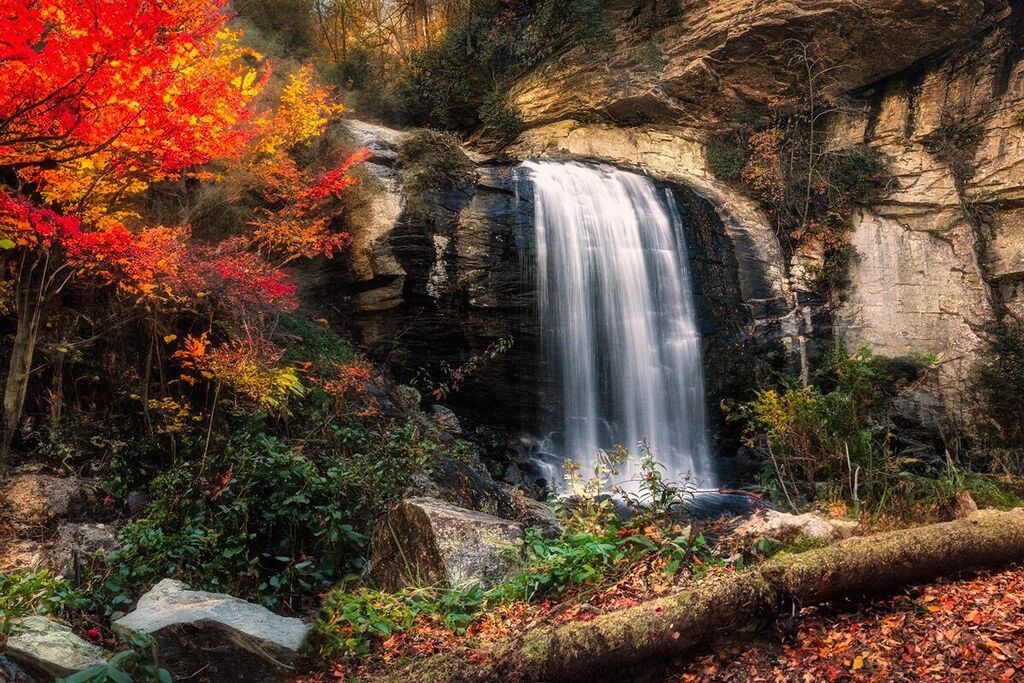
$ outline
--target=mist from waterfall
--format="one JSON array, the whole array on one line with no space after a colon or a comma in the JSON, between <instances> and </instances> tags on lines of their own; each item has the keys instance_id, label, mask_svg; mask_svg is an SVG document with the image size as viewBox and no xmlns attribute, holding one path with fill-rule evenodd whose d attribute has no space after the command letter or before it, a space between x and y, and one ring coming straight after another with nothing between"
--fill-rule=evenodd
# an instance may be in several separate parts
<instances>
[{"instance_id":1,"label":"mist from waterfall","mask_svg":"<svg viewBox=\"0 0 1024 683\"><path fill-rule=\"evenodd\" d=\"M672 480L690 472L702 488L714 484L706 425L703 369L682 220L671 191L661 190L647 177L606 167L543 161L523 164L533 183L539 320L547 366L556 373L561 402L547 426L551 449L559 458L570 457L580 463L585 476L593 471L600 450L612 450L617 443L633 450L641 439L647 439ZM624 470L620 478L633 476Z\"/></svg>"}]
</instances>

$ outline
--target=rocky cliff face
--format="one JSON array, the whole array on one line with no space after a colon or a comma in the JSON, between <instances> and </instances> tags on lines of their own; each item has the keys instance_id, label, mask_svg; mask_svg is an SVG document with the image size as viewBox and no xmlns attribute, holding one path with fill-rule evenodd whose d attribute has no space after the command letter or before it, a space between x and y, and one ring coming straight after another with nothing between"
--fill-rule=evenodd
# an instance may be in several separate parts
<instances>
[{"instance_id":1,"label":"rocky cliff face","mask_svg":"<svg viewBox=\"0 0 1024 683\"><path fill-rule=\"evenodd\" d=\"M417 365L461 362L504 335L516 337L514 352L490 366L456 401L482 421L508 428L529 427L547 389L544 368L538 368L528 265L532 219L529 192L516 184L514 160L545 157L610 163L655 177L673 188L689 220L691 257L702 315L711 401L749 389L751 363L773 347L782 347L793 366L806 372L814 355L834 338L890 356L932 352L941 362L936 395L959 396L982 347L984 325L1002 315L1024 315L1024 5L1010 0L743 0L682 2L676 15L646 16L657 3L615 0L608 11L615 38L602 63L596 64L593 50L576 49L526 76L512 88L512 102L528 127L499 162L480 162L474 179L415 198L399 190L393 134L362 128L379 146L376 171L388 192L360 235L342 306L368 345L405 376ZM811 44L822 69L827 67L845 106L822 122L833 150L865 144L884 154L898 183L886 199L857 211L850 240L858 253L851 267L852 284L842 302L824 302L804 284L803 264L815 254L785 254L773 226L753 199L711 174L705 157L708 137L736 115L785 95L801 80L793 54Z\"/></svg>"},{"instance_id":2,"label":"rocky cliff face","mask_svg":"<svg viewBox=\"0 0 1024 683\"><path fill-rule=\"evenodd\" d=\"M457 368L502 339L513 338L513 348L474 373L450 400L463 416L510 430L523 429L532 423L537 404L536 391L543 390L542 373L537 366L536 333L530 312L532 298L522 256L532 227L532 207L528 191L521 196L513 165L479 165L473 174L441 187L412 191L402 187L398 146L403 133L357 121L346 121L349 131L373 152L369 167L373 174L370 204L353 216L355 241L349 269L330 278L330 288L320 296L334 300L346 323L372 355L387 362L398 379L416 383L424 390L450 380L441 366Z\"/></svg>"},{"instance_id":3,"label":"rocky cliff face","mask_svg":"<svg viewBox=\"0 0 1024 683\"><path fill-rule=\"evenodd\" d=\"M866 345L887 356L934 352L940 359L942 383L959 392L981 350L984 325L1002 314L1024 314L1024 87L1024 3L1002 0L967 2L924 0L917 2L739 2L685 2L679 15L647 38L631 24L644 7L635 3L614 7L615 41L605 68L574 52L521 80L511 92L521 115L531 126L510 150L515 155L584 158L630 166L683 185L712 202L736 251L745 300L760 323L769 323L802 361L832 337L853 346ZM801 281L802 264L816 255L797 252L788 263L769 223L750 200L712 177L704 160L707 135L735 115L783 96L801 82L793 52L811 44L820 69L829 69L845 107L825 120L831 149L866 144L885 155L899 184L883 202L860 210L854 218L852 284L842 304L833 306L814 299ZM662 57L651 65L636 62L653 40Z\"/></svg>"},{"instance_id":4,"label":"rocky cliff face","mask_svg":"<svg viewBox=\"0 0 1024 683\"><path fill-rule=\"evenodd\" d=\"M814 44L823 63L843 66L834 72L842 90L851 90L893 74L1003 20L1011 11L1007 0L684 0L677 3L613 0L607 14L613 33L611 50L601 52L590 46L579 47L530 74L511 89L513 103L529 127L567 119L585 120L604 119L623 124L654 122L682 124L712 124L736 112L788 95L806 76L793 58L801 43Z\"/></svg>"}]
</instances>

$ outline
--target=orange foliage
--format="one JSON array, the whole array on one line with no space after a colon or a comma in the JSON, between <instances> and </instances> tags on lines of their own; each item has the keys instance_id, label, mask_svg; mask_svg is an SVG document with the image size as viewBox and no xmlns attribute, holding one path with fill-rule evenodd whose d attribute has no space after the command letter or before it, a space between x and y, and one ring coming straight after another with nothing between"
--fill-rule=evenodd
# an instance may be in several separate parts
<instances>
[{"instance_id":1,"label":"orange foliage","mask_svg":"<svg viewBox=\"0 0 1024 683\"><path fill-rule=\"evenodd\" d=\"M184 371L180 378L190 385L199 380L210 380L223 383L229 386L248 403L269 410L286 411L289 398L303 393L304 389L295 369L281 362L285 351L264 339L247 338L211 348L207 332L197 337L190 335L184 340L180 349L172 355L179 360Z\"/></svg>"},{"instance_id":2,"label":"orange foliage","mask_svg":"<svg viewBox=\"0 0 1024 683\"><path fill-rule=\"evenodd\" d=\"M265 209L251 224L252 232L247 241L263 254L280 258L286 263L299 258L311 258L318 255L330 258L335 253L348 247L351 241L349 233L331 231L330 204L358 181L348 173L352 166L367 159L370 151L363 149L351 155L334 168L324 173L311 183L295 168L294 162L289 159L270 168L269 181L263 192L267 200L279 206L276 210Z\"/></svg>"},{"instance_id":3,"label":"orange foliage","mask_svg":"<svg viewBox=\"0 0 1024 683\"><path fill-rule=\"evenodd\" d=\"M238 155L253 132L243 125L250 113L246 107L263 83L251 64L254 56L238 47L238 35L225 29L227 0L9 0L0 22L0 165L17 169L25 179L39 183L45 199L71 206L92 221L103 217L90 201L105 205L158 179L172 177L189 167L211 160Z\"/></svg>"}]
</instances>

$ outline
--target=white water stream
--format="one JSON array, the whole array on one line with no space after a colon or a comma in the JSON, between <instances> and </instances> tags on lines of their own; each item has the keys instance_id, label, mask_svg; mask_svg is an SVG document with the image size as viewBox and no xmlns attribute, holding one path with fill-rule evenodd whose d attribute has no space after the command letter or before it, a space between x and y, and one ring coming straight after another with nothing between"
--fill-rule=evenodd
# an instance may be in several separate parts
<instances>
[{"instance_id":1,"label":"white water stream","mask_svg":"<svg viewBox=\"0 0 1024 683\"><path fill-rule=\"evenodd\" d=\"M641 439L647 439L673 481L691 473L701 488L715 484L706 427L703 371L683 227L674 198L646 177L614 169L572 163L528 162L523 165L532 180L534 192L539 315L548 367L555 368L562 403L548 426L553 452L579 461L585 477L592 472L600 450L612 450L617 443L633 450ZM619 478L632 477L632 472L622 471Z\"/></svg>"}]
</instances>

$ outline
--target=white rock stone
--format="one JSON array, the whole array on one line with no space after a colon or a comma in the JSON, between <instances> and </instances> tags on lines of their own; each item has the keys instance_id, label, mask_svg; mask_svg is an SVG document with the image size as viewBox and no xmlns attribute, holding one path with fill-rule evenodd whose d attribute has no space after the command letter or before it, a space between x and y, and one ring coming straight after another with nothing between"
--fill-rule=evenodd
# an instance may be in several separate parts
<instances>
[{"instance_id":1,"label":"white rock stone","mask_svg":"<svg viewBox=\"0 0 1024 683\"><path fill-rule=\"evenodd\" d=\"M77 672L104 664L103 650L77 636L70 628L42 616L32 616L14 621L7 641L5 655L29 671L42 673L54 677L65 677Z\"/></svg>"},{"instance_id":2,"label":"white rock stone","mask_svg":"<svg viewBox=\"0 0 1024 683\"><path fill-rule=\"evenodd\" d=\"M736 529L735 534L742 537L758 538L763 537L773 539L783 543L791 543L801 538L825 541L834 541L854 535L859 524L846 520L830 520L811 513L797 515L771 510L753 516Z\"/></svg>"},{"instance_id":3,"label":"white rock stone","mask_svg":"<svg viewBox=\"0 0 1024 683\"><path fill-rule=\"evenodd\" d=\"M200 672L205 679L220 681L276 681L289 666L309 635L310 626L300 619L280 616L261 606L224 594L188 590L182 582L165 578L140 599L135 611L113 623L117 632L150 634L155 638L162 663L179 679L190 678Z\"/></svg>"}]
</instances>

